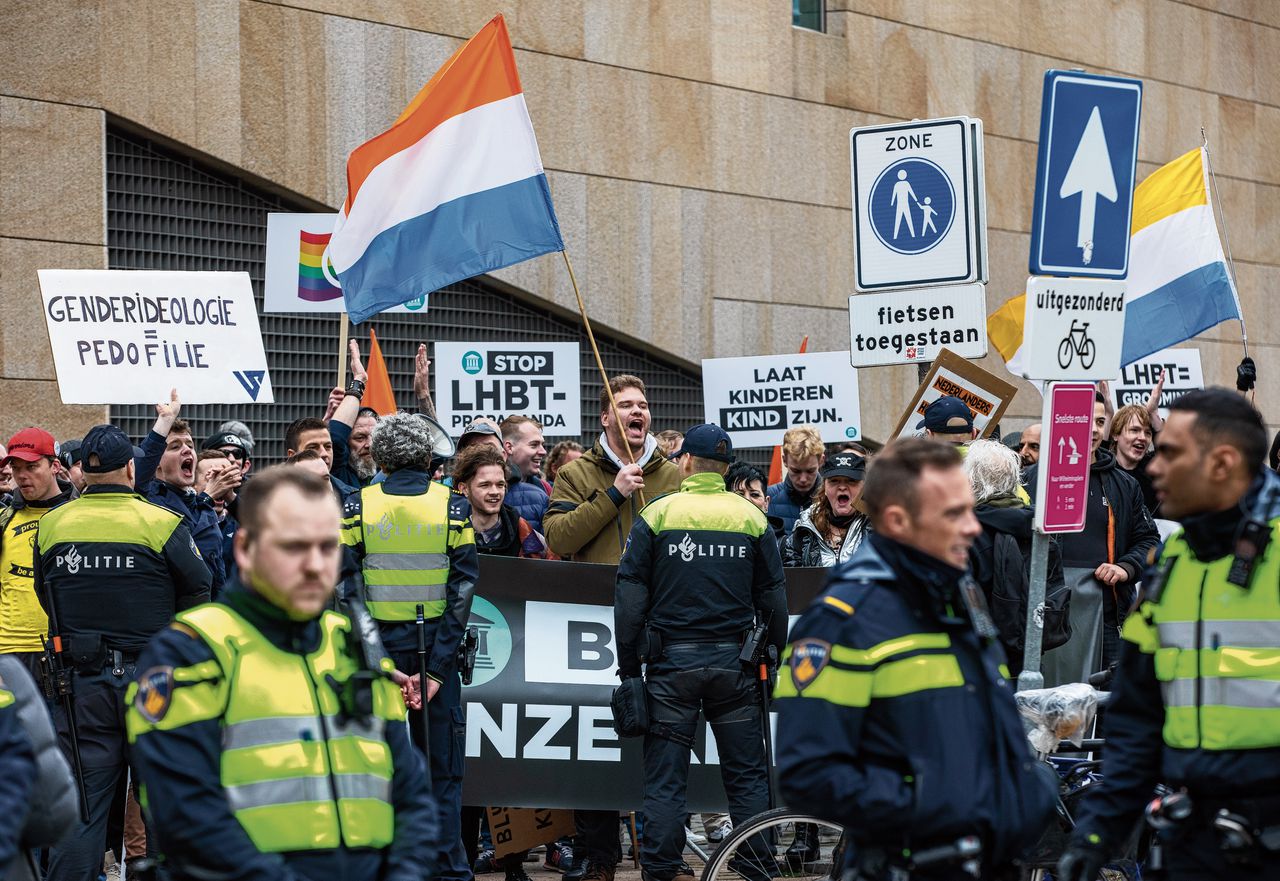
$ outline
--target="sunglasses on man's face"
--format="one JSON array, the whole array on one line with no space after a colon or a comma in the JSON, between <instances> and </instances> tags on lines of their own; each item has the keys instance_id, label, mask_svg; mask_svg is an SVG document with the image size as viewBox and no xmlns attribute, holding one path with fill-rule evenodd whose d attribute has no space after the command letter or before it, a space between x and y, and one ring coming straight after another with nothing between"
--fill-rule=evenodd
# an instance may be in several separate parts
<instances>
[{"instance_id":1,"label":"sunglasses on man's face","mask_svg":"<svg viewBox=\"0 0 1280 881\"><path fill-rule=\"evenodd\" d=\"M224 453L229 457L238 460L244 460L246 456L245 452L239 448L231 447L226 448L220 448L220 451Z\"/></svg>"}]
</instances>

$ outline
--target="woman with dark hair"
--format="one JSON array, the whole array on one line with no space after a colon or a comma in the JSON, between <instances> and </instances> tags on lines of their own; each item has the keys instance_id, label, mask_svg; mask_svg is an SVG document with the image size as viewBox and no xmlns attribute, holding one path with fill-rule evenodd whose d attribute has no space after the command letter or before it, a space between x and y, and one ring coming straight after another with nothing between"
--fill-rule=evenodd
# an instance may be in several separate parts
<instances>
[{"instance_id":1,"label":"woman with dark hair","mask_svg":"<svg viewBox=\"0 0 1280 881\"><path fill-rule=\"evenodd\" d=\"M868 530L868 518L856 508L865 476L866 463L864 458L851 451L829 456L821 469L821 481L815 492L813 504L802 512L783 548L784 566L830 567L848 559L861 543Z\"/></svg>"}]
</instances>

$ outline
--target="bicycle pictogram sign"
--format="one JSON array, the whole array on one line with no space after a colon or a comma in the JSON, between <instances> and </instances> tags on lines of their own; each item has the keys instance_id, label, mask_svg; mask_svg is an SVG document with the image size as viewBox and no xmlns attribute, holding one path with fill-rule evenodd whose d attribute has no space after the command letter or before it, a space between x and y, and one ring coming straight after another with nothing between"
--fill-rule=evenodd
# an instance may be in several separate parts
<instances>
[{"instance_id":1,"label":"bicycle pictogram sign","mask_svg":"<svg viewBox=\"0 0 1280 881\"><path fill-rule=\"evenodd\" d=\"M1094 342L1086 333L1090 322L1083 322L1073 319L1068 334L1061 342L1058 348L1058 364L1064 370L1069 369L1074 357L1079 356L1081 366L1085 371L1092 368L1096 355L1096 346Z\"/></svg>"}]
</instances>

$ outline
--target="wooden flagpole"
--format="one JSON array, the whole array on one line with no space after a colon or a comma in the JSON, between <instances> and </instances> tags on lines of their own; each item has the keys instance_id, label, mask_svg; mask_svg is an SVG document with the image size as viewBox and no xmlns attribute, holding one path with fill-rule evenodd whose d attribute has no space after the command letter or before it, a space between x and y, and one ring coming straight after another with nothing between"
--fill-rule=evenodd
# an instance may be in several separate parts
<instances>
[{"instance_id":1,"label":"wooden flagpole","mask_svg":"<svg viewBox=\"0 0 1280 881\"><path fill-rule=\"evenodd\" d=\"M338 369L338 387L345 389L347 381L348 343L349 329L348 313L343 311L340 316L339 358Z\"/></svg>"},{"instance_id":2,"label":"wooden flagpole","mask_svg":"<svg viewBox=\"0 0 1280 881\"><path fill-rule=\"evenodd\" d=\"M621 424L621 420L609 379L603 365L590 323L571 262L566 250L562 250L561 253L565 263L597 366L600 373L613 415L618 424L628 460L632 464L636 464L636 458ZM643 491L639 492L641 504L645 504Z\"/></svg>"}]
</instances>

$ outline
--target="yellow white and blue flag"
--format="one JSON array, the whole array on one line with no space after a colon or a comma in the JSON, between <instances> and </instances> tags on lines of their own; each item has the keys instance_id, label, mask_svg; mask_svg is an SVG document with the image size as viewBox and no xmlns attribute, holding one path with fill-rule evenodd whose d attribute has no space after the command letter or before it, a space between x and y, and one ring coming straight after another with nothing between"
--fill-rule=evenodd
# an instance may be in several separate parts
<instances>
[{"instance_id":1,"label":"yellow white and blue flag","mask_svg":"<svg viewBox=\"0 0 1280 881\"><path fill-rule=\"evenodd\" d=\"M1156 170L1135 189L1122 361L1123 366L1197 335L1226 320L1242 318L1238 294L1228 268L1210 202L1207 154L1199 147ZM1011 299L988 318L988 336L1012 373L1020 376L1025 354L1023 335L1025 294Z\"/></svg>"}]
</instances>

